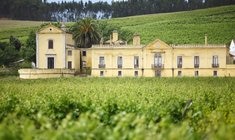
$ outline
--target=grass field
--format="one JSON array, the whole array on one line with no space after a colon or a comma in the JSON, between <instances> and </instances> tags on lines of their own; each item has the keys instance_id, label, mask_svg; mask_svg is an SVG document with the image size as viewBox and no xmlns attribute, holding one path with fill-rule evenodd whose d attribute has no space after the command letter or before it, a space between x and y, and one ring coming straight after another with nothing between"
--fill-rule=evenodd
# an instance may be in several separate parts
<instances>
[{"instance_id":1,"label":"grass field","mask_svg":"<svg viewBox=\"0 0 235 140\"><path fill-rule=\"evenodd\" d=\"M204 35L207 34L208 36L208 43L213 44L223 44L228 43L235 38L235 4L230 6L225 6L214 8L182 12L169 13L157 14L146 15L121 18L116 18L107 20L108 23L119 26L127 30L141 34L141 41L143 44L147 44L154 40L158 38L170 44L204 44ZM19 21L0 20L0 41L7 41L10 35L18 36L23 42L27 37L28 33L37 26L43 22ZM72 25L72 23L68 23L68 25Z\"/></svg>"},{"instance_id":2,"label":"grass field","mask_svg":"<svg viewBox=\"0 0 235 140\"><path fill-rule=\"evenodd\" d=\"M28 21L12 20L0 20L0 41L8 42L11 35L14 36L18 37L20 40L24 42L27 38L28 34L29 36L30 31L35 29L43 23L44 22L36 21Z\"/></svg>"},{"instance_id":3,"label":"grass field","mask_svg":"<svg viewBox=\"0 0 235 140\"><path fill-rule=\"evenodd\" d=\"M121 26L122 28L136 32L140 34L142 39L142 43L146 44L158 38L171 44L204 44L204 35L207 34L208 36L208 43L213 44L224 44L229 42L235 38L235 5L230 6L225 6L221 7L198 10L182 12L171 13L157 14L138 16L122 18L113 19L108 21L109 23Z\"/></svg>"},{"instance_id":4,"label":"grass field","mask_svg":"<svg viewBox=\"0 0 235 140\"><path fill-rule=\"evenodd\" d=\"M225 140L234 139L235 135L235 78L226 77L224 78L78 78L66 78L50 79L28 80L22 80L15 77L0 78L0 139L59 139L63 140L68 139L98 139L102 140L107 139L141 139L209 139L218 139Z\"/></svg>"}]
</instances>

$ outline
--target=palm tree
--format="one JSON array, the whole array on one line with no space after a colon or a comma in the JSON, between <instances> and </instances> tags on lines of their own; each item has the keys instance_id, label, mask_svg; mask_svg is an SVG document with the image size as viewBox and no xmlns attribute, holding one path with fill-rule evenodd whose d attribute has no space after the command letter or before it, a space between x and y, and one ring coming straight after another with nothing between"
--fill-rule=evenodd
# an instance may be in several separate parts
<instances>
[{"instance_id":1,"label":"palm tree","mask_svg":"<svg viewBox=\"0 0 235 140\"><path fill-rule=\"evenodd\" d=\"M95 44L99 43L100 39L100 35L98 31L96 22L92 19L90 18L86 18L81 20L80 21L75 23L72 27L71 30L73 34L73 39L75 40L76 44L77 47L82 48L89 48L93 45L91 44Z\"/></svg>"}]
</instances>

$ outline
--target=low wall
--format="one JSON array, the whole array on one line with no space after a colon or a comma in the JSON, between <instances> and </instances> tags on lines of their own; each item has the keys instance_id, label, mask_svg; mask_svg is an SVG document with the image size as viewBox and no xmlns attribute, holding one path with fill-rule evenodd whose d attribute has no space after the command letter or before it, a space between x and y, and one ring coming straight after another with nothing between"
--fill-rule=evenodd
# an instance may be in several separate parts
<instances>
[{"instance_id":1,"label":"low wall","mask_svg":"<svg viewBox=\"0 0 235 140\"><path fill-rule=\"evenodd\" d=\"M73 77L75 73L75 70L67 69L22 69L18 70L20 78L25 79L32 79L45 78L49 78L66 77Z\"/></svg>"},{"instance_id":2,"label":"low wall","mask_svg":"<svg viewBox=\"0 0 235 140\"><path fill-rule=\"evenodd\" d=\"M233 64L229 64L225 66L227 67L226 71L228 77L229 76L235 77L235 65Z\"/></svg>"}]
</instances>

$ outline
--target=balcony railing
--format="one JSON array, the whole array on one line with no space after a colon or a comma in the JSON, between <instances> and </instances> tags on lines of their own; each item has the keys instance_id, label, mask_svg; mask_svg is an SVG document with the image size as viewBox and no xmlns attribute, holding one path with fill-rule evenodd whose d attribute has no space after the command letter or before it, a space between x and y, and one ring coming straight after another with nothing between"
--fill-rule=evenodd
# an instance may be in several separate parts
<instances>
[{"instance_id":1,"label":"balcony railing","mask_svg":"<svg viewBox=\"0 0 235 140\"><path fill-rule=\"evenodd\" d=\"M139 65L134 65L134 68L139 68Z\"/></svg>"},{"instance_id":2,"label":"balcony railing","mask_svg":"<svg viewBox=\"0 0 235 140\"><path fill-rule=\"evenodd\" d=\"M182 68L182 64L178 64L177 67L178 68Z\"/></svg>"},{"instance_id":3,"label":"balcony railing","mask_svg":"<svg viewBox=\"0 0 235 140\"><path fill-rule=\"evenodd\" d=\"M117 66L120 70L122 68L122 64L118 64Z\"/></svg>"},{"instance_id":4,"label":"balcony railing","mask_svg":"<svg viewBox=\"0 0 235 140\"><path fill-rule=\"evenodd\" d=\"M219 66L219 64L212 64L212 68L218 68Z\"/></svg>"},{"instance_id":5,"label":"balcony railing","mask_svg":"<svg viewBox=\"0 0 235 140\"><path fill-rule=\"evenodd\" d=\"M98 67L101 68L105 68L106 65L104 64L99 64Z\"/></svg>"},{"instance_id":6,"label":"balcony railing","mask_svg":"<svg viewBox=\"0 0 235 140\"><path fill-rule=\"evenodd\" d=\"M164 64L152 64L152 68L155 69L163 69L164 68Z\"/></svg>"},{"instance_id":7,"label":"balcony railing","mask_svg":"<svg viewBox=\"0 0 235 140\"><path fill-rule=\"evenodd\" d=\"M194 64L194 68L199 68L199 64Z\"/></svg>"}]
</instances>

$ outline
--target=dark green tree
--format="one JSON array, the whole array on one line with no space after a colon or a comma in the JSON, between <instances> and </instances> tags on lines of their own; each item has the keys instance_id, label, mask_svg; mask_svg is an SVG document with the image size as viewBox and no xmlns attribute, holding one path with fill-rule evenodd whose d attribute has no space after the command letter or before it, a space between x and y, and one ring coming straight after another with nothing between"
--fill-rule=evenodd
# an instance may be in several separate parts
<instances>
[{"instance_id":1,"label":"dark green tree","mask_svg":"<svg viewBox=\"0 0 235 140\"><path fill-rule=\"evenodd\" d=\"M0 0L0 18L20 19L27 20L33 20L56 21L75 21L82 18L86 17L99 18L120 17L145 14L171 12L196 9L208 7L213 7L223 5L228 5L235 4L235 0L139 0L117 1L113 1L111 5L106 2L98 2L92 3L91 0L86 2L80 1L73 1L69 2L63 1L59 3L54 2L48 3L47 0Z\"/></svg>"},{"instance_id":2,"label":"dark green tree","mask_svg":"<svg viewBox=\"0 0 235 140\"><path fill-rule=\"evenodd\" d=\"M15 62L19 60L20 54L19 56L19 51L16 50L14 46L12 46L8 43L0 43L0 67L1 65L8 66L9 66Z\"/></svg>"},{"instance_id":3,"label":"dark green tree","mask_svg":"<svg viewBox=\"0 0 235 140\"><path fill-rule=\"evenodd\" d=\"M120 28L120 27L109 24L105 21L99 21L98 24L98 29L100 34L104 41L109 40L110 38L110 36L114 30L118 31L120 39L124 40L125 41L130 42L133 36L134 32L132 32L128 30L124 29L126 30Z\"/></svg>"},{"instance_id":4,"label":"dark green tree","mask_svg":"<svg viewBox=\"0 0 235 140\"><path fill-rule=\"evenodd\" d=\"M80 21L75 23L71 28L71 31L73 35L73 37L76 43L76 46L80 48L89 48L93 45L91 44L95 44L99 43L101 37L100 36L99 31L97 27L97 22L94 20L90 18L86 18L81 20Z\"/></svg>"},{"instance_id":5,"label":"dark green tree","mask_svg":"<svg viewBox=\"0 0 235 140\"><path fill-rule=\"evenodd\" d=\"M20 51L21 47L21 43L19 39L13 36L10 36L9 42L11 47L12 46L15 47L16 50Z\"/></svg>"},{"instance_id":6,"label":"dark green tree","mask_svg":"<svg viewBox=\"0 0 235 140\"><path fill-rule=\"evenodd\" d=\"M22 48L22 56L25 60L29 62L33 62L36 63L36 36L35 31L31 31L29 35L27 41L26 39L26 43L25 47Z\"/></svg>"}]
</instances>

